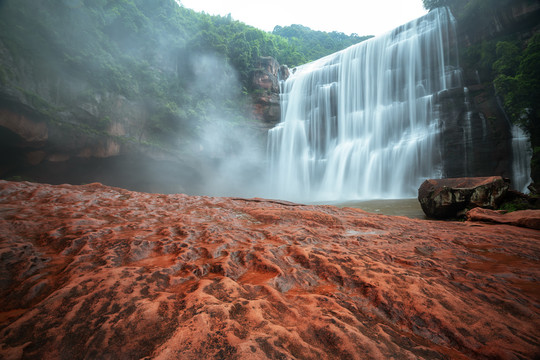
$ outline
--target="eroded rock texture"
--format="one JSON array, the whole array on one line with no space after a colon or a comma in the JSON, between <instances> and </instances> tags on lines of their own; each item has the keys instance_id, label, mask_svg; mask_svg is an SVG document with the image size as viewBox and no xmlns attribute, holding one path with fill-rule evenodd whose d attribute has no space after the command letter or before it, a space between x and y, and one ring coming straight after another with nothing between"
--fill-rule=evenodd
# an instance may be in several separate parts
<instances>
[{"instance_id":1,"label":"eroded rock texture","mask_svg":"<svg viewBox=\"0 0 540 360\"><path fill-rule=\"evenodd\" d=\"M370 214L356 209L327 206L306 206L276 201L146 194L93 184L82 186L0 182L0 358L81 359L242 359L531 359L540 352L539 253L540 231L506 225L427 221Z\"/></svg>"},{"instance_id":2,"label":"eroded rock texture","mask_svg":"<svg viewBox=\"0 0 540 360\"><path fill-rule=\"evenodd\" d=\"M418 199L424 212L428 217L437 218L454 218L462 214L467 210L477 207L495 208L502 203L509 187L502 177L498 176L490 177L451 178L439 179L429 179L423 182L418 191Z\"/></svg>"},{"instance_id":3,"label":"eroded rock texture","mask_svg":"<svg viewBox=\"0 0 540 360\"><path fill-rule=\"evenodd\" d=\"M467 212L466 217L468 220L473 221L489 222L494 223L508 224L540 230L540 210L523 210L506 213L503 211L499 211L480 208L474 208Z\"/></svg>"}]
</instances>

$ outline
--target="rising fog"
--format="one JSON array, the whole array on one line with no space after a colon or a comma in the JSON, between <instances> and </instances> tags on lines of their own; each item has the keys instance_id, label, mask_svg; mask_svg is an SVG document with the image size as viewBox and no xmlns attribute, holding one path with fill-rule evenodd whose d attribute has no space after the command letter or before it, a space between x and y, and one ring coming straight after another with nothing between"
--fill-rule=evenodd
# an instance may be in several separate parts
<instances>
[{"instance_id":1,"label":"rising fog","mask_svg":"<svg viewBox=\"0 0 540 360\"><path fill-rule=\"evenodd\" d=\"M255 119L243 119L242 116L251 115L248 109L237 108L232 110L229 103L241 96L242 85L239 80L235 70L216 54L207 53L194 56L190 63L194 76L192 84L194 92L211 98L214 105L208 111L206 123L198 128L197 135L189 149L192 156L201 165L198 169L202 176L202 183L196 184L202 195L223 196L263 196L266 191L265 177L266 161L266 135Z\"/></svg>"},{"instance_id":2,"label":"rising fog","mask_svg":"<svg viewBox=\"0 0 540 360\"><path fill-rule=\"evenodd\" d=\"M9 94L14 111L20 111L18 103L24 104L24 110L49 124L50 134L45 145L40 144L45 153L43 161L29 170L19 167L16 171L25 171L30 180L54 183L83 183L96 182L143 191L232 196L262 196L266 187L264 182L266 138L265 131L251 114L250 97L234 67L224 53L213 48L212 38L217 32L207 31L208 19L187 10L177 13L178 5L172 1L155 4L143 1L91 2L68 0L53 3L24 0L0 2L0 52L6 77L2 92ZM111 145L120 151L105 154L99 149ZM16 167L18 160L12 160L9 165Z\"/></svg>"}]
</instances>

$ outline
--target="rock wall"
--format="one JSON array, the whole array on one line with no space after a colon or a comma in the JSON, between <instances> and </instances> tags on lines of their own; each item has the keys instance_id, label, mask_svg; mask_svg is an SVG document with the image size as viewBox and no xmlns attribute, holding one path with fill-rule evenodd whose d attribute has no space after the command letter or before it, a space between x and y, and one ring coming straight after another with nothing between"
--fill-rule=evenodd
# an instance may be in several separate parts
<instances>
[{"instance_id":1,"label":"rock wall","mask_svg":"<svg viewBox=\"0 0 540 360\"><path fill-rule=\"evenodd\" d=\"M215 177L214 170L222 159L207 152L208 144L216 139L206 136L207 127L194 134L194 124L177 123L184 120L173 119L181 130L169 134L164 130L159 130L160 136L170 137L165 145L151 133L152 127L152 119L158 112L152 102L155 98L133 100L105 88L89 86L87 75L64 69L61 59L52 58L49 64L42 65L14 50L0 38L0 179L23 179L57 184L101 182L140 191L200 193L203 189L201 178ZM259 121L246 121L245 130L257 138L257 151L263 151L268 128L280 118L278 73L281 67L273 58L262 58L255 72L257 79L253 84L255 97L253 103L243 103L237 113L250 114ZM204 108L200 114L187 114L185 118L201 116L210 118L215 125L227 118L215 120L212 110ZM202 83L195 78L186 78L203 92L215 83ZM201 77L212 82L222 75L222 67L209 74L205 73ZM220 156L227 157L227 151L221 151ZM203 73L205 66L196 71ZM229 147L237 146L232 142ZM227 88L232 92L237 89Z\"/></svg>"},{"instance_id":2,"label":"rock wall","mask_svg":"<svg viewBox=\"0 0 540 360\"><path fill-rule=\"evenodd\" d=\"M82 95L83 80L76 75L65 71L49 69L49 75L44 76L37 65L30 59L20 56L16 58L0 38L0 53L2 57L2 66L10 75L11 81L0 81L0 140L0 152L0 177L7 178L14 176L49 182L68 182L78 178L85 182L98 181L92 172L99 171L99 159L138 154L142 159L155 157L156 150L142 144L144 140L143 127L149 115L143 104L130 101L121 95L105 92ZM78 162L87 166L74 166ZM116 172L111 169L111 176ZM55 174L51 177L44 174ZM138 190L148 190L143 187Z\"/></svg>"},{"instance_id":3,"label":"rock wall","mask_svg":"<svg viewBox=\"0 0 540 360\"><path fill-rule=\"evenodd\" d=\"M252 94L254 106L253 111L255 118L264 123L270 128L281 120L281 114L279 92L280 94L279 80L285 80L288 75L288 68L284 65L280 66L278 62L273 57L260 57L258 67L252 71Z\"/></svg>"},{"instance_id":4,"label":"rock wall","mask_svg":"<svg viewBox=\"0 0 540 360\"><path fill-rule=\"evenodd\" d=\"M146 119L147 114L141 107L120 96L109 94L105 97L96 96L95 103L81 103L60 113L61 119L52 119L31 104L24 104L27 100L22 93L20 98L12 98L9 102L4 95L0 104L0 178L28 179L54 184L100 182L135 190L153 192L180 192L195 193L201 190L196 185L201 183L201 165L196 166L190 158L181 158L178 154L133 140L140 137L141 126ZM98 122L103 111L111 115L103 126L103 131L97 132L84 124L89 121Z\"/></svg>"},{"instance_id":5,"label":"rock wall","mask_svg":"<svg viewBox=\"0 0 540 360\"><path fill-rule=\"evenodd\" d=\"M0 177L32 180L51 183L84 183L97 181L141 191L157 191L174 192L182 190L187 191L189 178L198 176L186 160L180 158L174 153L132 140L141 139L140 132L147 115L141 107L120 96L109 94L103 97L96 96L96 102L81 103L59 114L62 118L52 119L31 104L26 104L24 94L19 98L8 102L4 100L0 104ZM99 133L85 124L89 122L99 122L103 113L110 114L102 129ZM154 173L148 170L150 165L158 167L156 163L162 162L162 170ZM128 164L122 164L122 160L128 160ZM190 184L198 181L189 181Z\"/></svg>"},{"instance_id":6,"label":"rock wall","mask_svg":"<svg viewBox=\"0 0 540 360\"><path fill-rule=\"evenodd\" d=\"M460 25L458 35L465 46L470 46L478 43L482 41L496 38L502 35L517 34L520 36L529 37L534 33L538 31L539 25L538 19L540 15L540 3L536 0L514 0L506 2L508 4L501 6L494 3L489 12L485 11L482 14L482 18L466 18ZM459 9L450 4L451 9L458 15L462 9Z\"/></svg>"},{"instance_id":7,"label":"rock wall","mask_svg":"<svg viewBox=\"0 0 540 360\"><path fill-rule=\"evenodd\" d=\"M458 19L456 46L461 58L460 64L464 89L458 88L438 94L438 100L442 131L442 139L443 177L486 176L497 175L512 179L512 162L513 158L511 124L496 96L492 81L491 75L479 70L480 64L467 61L467 53L476 47L481 47L486 43L513 38L526 39L539 30L537 20L540 15L540 4L536 1L520 0L511 2L504 6L493 6L482 18L470 19L471 15L463 15L464 8L457 5L449 5ZM496 54L487 54L494 57Z\"/></svg>"},{"instance_id":8,"label":"rock wall","mask_svg":"<svg viewBox=\"0 0 540 360\"><path fill-rule=\"evenodd\" d=\"M469 15L463 15L465 5L461 6L459 2L450 5L452 11L458 16L458 31L457 35L463 71L463 81L468 90L467 98L469 107L459 111L462 115L454 113L453 118L448 123L451 132L459 132L463 121L470 121L473 128L472 134L473 140L481 145L478 152L474 154L474 158L468 160L478 171L474 176L501 175L507 177L511 177L512 155L510 121L501 106L494 89L490 63L485 70L486 65L481 63L470 63L465 55L472 49L480 48L482 52L486 51L486 44L513 39L527 40L540 31L540 2L533 0L514 0L502 6L494 4L489 10L479 13L469 12ZM449 157L457 160L463 157L456 148L452 141L446 141L445 152ZM452 161L449 177L464 176L463 167L459 167L459 162ZM540 182L540 169L535 168L533 158L531 173L532 181ZM487 173L484 166L489 163L495 164L494 171ZM466 110L470 112L470 120L465 119ZM540 139L533 138L531 143L540 143ZM495 54L488 53L484 56L495 58Z\"/></svg>"},{"instance_id":9,"label":"rock wall","mask_svg":"<svg viewBox=\"0 0 540 360\"><path fill-rule=\"evenodd\" d=\"M512 138L509 124L504 114L498 107L493 96L486 98L485 94L472 93L468 88L455 88L438 94L439 109L442 129L441 139L442 143L443 176L451 178L473 176L487 176L498 175L508 178L512 177Z\"/></svg>"}]
</instances>

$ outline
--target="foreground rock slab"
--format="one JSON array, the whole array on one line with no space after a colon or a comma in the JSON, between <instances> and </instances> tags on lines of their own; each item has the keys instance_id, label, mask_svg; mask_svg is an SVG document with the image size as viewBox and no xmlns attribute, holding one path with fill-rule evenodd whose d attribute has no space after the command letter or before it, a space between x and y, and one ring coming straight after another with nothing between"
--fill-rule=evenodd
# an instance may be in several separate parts
<instances>
[{"instance_id":1,"label":"foreground rock slab","mask_svg":"<svg viewBox=\"0 0 540 360\"><path fill-rule=\"evenodd\" d=\"M421 185L418 191L418 199L424 212L428 217L444 219L445 218L455 218L468 209L479 207L495 208L501 203L509 188L509 184L505 182L503 178L499 176L491 177L452 178L440 179L428 179Z\"/></svg>"},{"instance_id":2,"label":"foreground rock slab","mask_svg":"<svg viewBox=\"0 0 540 360\"><path fill-rule=\"evenodd\" d=\"M508 213L503 213L505 212L479 208L475 208L466 213L467 220L474 221L490 222L495 223L515 225L540 230L540 210L525 210L515 211Z\"/></svg>"},{"instance_id":3,"label":"foreground rock slab","mask_svg":"<svg viewBox=\"0 0 540 360\"><path fill-rule=\"evenodd\" d=\"M357 209L328 206L309 206L257 199L195 197L138 193L94 184L79 186L0 182L0 358L81 359L391 359L531 359L540 353L540 231L507 225L429 221L370 214Z\"/></svg>"}]
</instances>

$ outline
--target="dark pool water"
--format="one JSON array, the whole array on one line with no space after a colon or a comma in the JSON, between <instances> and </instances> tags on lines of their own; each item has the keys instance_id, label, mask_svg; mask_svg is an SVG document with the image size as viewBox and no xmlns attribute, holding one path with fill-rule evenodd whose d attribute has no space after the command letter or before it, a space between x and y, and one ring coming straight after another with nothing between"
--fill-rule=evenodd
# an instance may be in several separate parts
<instances>
[{"instance_id":1,"label":"dark pool water","mask_svg":"<svg viewBox=\"0 0 540 360\"><path fill-rule=\"evenodd\" d=\"M390 215L405 216L411 218L426 219L425 215L421 208L419 201L415 198L410 199L389 199L375 200L357 201L341 202L327 203L325 204L341 207L349 207L358 208L372 213Z\"/></svg>"}]
</instances>

